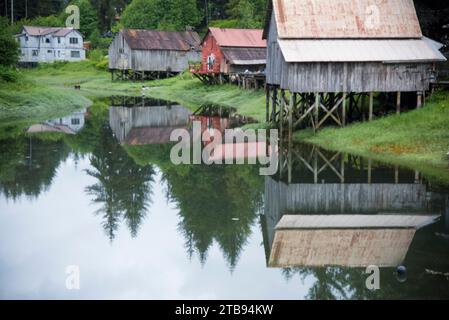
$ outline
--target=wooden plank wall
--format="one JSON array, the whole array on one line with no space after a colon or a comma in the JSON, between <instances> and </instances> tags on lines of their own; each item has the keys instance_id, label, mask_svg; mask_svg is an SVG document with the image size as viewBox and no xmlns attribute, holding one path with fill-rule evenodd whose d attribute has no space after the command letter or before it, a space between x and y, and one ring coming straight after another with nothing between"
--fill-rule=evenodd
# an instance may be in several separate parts
<instances>
[{"instance_id":1,"label":"wooden plank wall","mask_svg":"<svg viewBox=\"0 0 449 320\"><path fill-rule=\"evenodd\" d=\"M196 61L200 60L200 53L193 51L188 52L180 51L156 50L132 50L131 56L132 64L132 69L136 71L163 71L161 72L169 71L178 73L183 71L188 68L189 61Z\"/></svg>"},{"instance_id":2,"label":"wooden plank wall","mask_svg":"<svg viewBox=\"0 0 449 320\"><path fill-rule=\"evenodd\" d=\"M127 70L131 68L131 50L127 44L124 40L124 38L120 32L114 39L110 46L108 51L109 57L109 69L123 70ZM120 53L120 49L123 49L123 53Z\"/></svg>"},{"instance_id":3,"label":"wooden plank wall","mask_svg":"<svg viewBox=\"0 0 449 320\"><path fill-rule=\"evenodd\" d=\"M109 68L119 70L150 71L159 71L163 72L170 71L176 73L182 72L189 67L189 61L200 61L201 57L201 53L197 51L191 51L187 52L183 51L167 50L131 50L121 33L119 33L113 41L109 49ZM122 54L119 49L124 49Z\"/></svg>"},{"instance_id":4,"label":"wooden plank wall","mask_svg":"<svg viewBox=\"0 0 449 320\"><path fill-rule=\"evenodd\" d=\"M356 93L363 92L412 92L428 90L430 84L428 71L433 67L429 64L393 64L371 63L291 63L283 65L281 72L281 88L287 88L294 92L352 92Z\"/></svg>"},{"instance_id":5,"label":"wooden plank wall","mask_svg":"<svg viewBox=\"0 0 449 320\"><path fill-rule=\"evenodd\" d=\"M282 89L287 89L293 92L305 93L326 92L351 92L355 93L366 92L412 92L428 90L430 85L429 81L430 75L429 71L433 68L432 64L424 63L401 64L365 63L348 62L344 63L286 63L277 41L278 35L274 14L271 16L270 29L268 34L267 65L267 84L280 85Z\"/></svg>"},{"instance_id":6,"label":"wooden plank wall","mask_svg":"<svg viewBox=\"0 0 449 320\"><path fill-rule=\"evenodd\" d=\"M269 207L269 211L282 210L281 214L290 213L303 213L326 214L338 213L353 214L394 213L407 212L405 213L420 212L425 212L427 208L426 191L426 186L422 184L303 184L295 184L287 185L267 177L265 185L266 203ZM280 214L274 214L276 220Z\"/></svg>"}]
</instances>

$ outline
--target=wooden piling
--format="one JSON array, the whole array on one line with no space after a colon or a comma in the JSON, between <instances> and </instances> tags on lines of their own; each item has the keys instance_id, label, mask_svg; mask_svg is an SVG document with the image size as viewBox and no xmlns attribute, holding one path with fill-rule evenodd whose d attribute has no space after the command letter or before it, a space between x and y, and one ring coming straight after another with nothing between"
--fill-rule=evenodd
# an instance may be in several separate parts
<instances>
[{"instance_id":1,"label":"wooden piling","mask_svg":"<svg viewBox=\"0 0 449 320\"><path fill-rule=\"evenodd\" d=\"M320 98L320 94L318 93L316 93L315 98L315 107L314 111L315 121L315 126L314 130L315 132L318 128L319 118L319 114Z\"/></svg>"},{"instance_id":2,"label":"wooden piling","mask_svg":"<svg viewBox=\"0 0 449 320\"><path fill-rule=\"evenodd\" d=\"M270 119L269 118L270 101L270 86L268 85L266 85L266 90L265 88L266 92L266 122L269 122Z\"/></svg>"},{"instance_id":3,"label":"wooden piling","mask_svg":"<svg viewBox=\"0 0 449 320\"><path fill-rule=\"evenodd\" d=\"M372 121L373 119L373 113L374 97L374 93L372 92L370 92L369 101L369 121Z\"/></svg>"},{"instance_id":4,"label":"wooden piling","mask_svg":"<svg viewBox=\"0 0 449 320\"><path fill-rule=\"evenodd\" d=\"M417 109L420 109L422 106L422 93L423 92L419 91L417 93Z\"/></svg>"},{"instance_id":5,"label":"wooden piling","mask_svg":"<svg viewBox=\"0 0 449 320\"><path fill-rule=\"evenodd\" d=\"M396 103L396 113L399 115L401 112L401 92L397 92Z\"/></svg>"}]
</instances>

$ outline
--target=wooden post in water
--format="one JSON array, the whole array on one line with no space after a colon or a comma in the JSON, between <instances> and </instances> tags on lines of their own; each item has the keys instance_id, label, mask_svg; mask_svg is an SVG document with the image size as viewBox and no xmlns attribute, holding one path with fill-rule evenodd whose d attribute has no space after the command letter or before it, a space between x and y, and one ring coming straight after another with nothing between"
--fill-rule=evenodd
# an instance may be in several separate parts
<instances>
[{"instance_id":1,"label":"wooden post in water","mask_svg":"<svg viewBox=\"0 0 449 320\"><path fill-rule=\"evenodd\" d=\"M397 92L396 105L396 113L399 115L401 112L401 92L399 91Z\"/></svg>"},{"instance_id":2,"label":"wooden post in water","mask_svg":"<svg viewBox=\"0 0 449 320\"><path fill-rule=\"evenodd\" d=\"M369 121L372 121L373 119L373 111L374 97L374 93L372 92L370 92L369 101Z\"/></svg>"}]
</instances>

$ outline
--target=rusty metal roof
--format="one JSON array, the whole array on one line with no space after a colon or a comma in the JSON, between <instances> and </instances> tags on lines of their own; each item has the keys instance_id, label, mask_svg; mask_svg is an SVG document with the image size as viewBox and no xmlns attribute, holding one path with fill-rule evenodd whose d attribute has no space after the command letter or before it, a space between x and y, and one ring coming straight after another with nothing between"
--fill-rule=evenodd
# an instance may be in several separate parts
<instances>
[{"instance_id":1,"label":"rusty metal roof","mask_svg":"<svg viewBox=\"0 0 449 320\"><path fill-rule=\"evenodd\" d=\"M381 267L395 267L403 263L416 232L414 229L303 229L299 230L278 230L275 234L269 260L269 267L274 268L297 267L320 267L331 266L354 267L366 267L370 265L375 265Z\"/></svg>"},{"instance_id":2,"label":"rusty metal roof","mask_svg":"<svg viewBox=\"0 0 449 320\"><path fill-rule=\"evenodd\" d=\"M239 48L228 47L221 49L226 59L230 61L231 64L238 65L255 65L266 64L266 60L267 52L266 48Z\"/></svg>"},{"instance_id":3,"label":"rusty metal roof","mask_svg":"<svg viewBox=\"0 0 449 320\"><path fill-rule=\"evenodd\" d=\"M359 267L371 265L376 265L382 267L392 267L401 264L405 258L410 245L417 229L436 222L440 217L436 215L401 215L393 214L391 215L307 215L283 216L276 229L269 262L270 267L315 266L338 266Z\"/></svg>"},{"instance_id":4,"label":"rusty metal roof","mask_svg":"<svg viewBox=\"0 0 449 320\"><path fill-rule=\"evenodd\" d=\"M272 8L274 13L280 39L320 39L351 38L421 38L422 34L415 8L412 0L331 0L273 0Z\"/></svg>"},{"instance_id":5,"label":"rusty metal roof","mask_svg":"<svg viewBox=\"0 0 449 320\"><path fill-rule=\"evenodd\" d=\"M172 50L181 51L200 50L200 39L197 33L189 31L181 32L147 30L135 29L123 29L121 32L131 49L140 50Z\"/></svg>"},{"instance_id":6,"label":"rusty metal roof","mask_svg":"<svg viewBox=\"0 0 449 320\"><path fill-rule=\"evenodd\" d=\"M262 39L263 29L236 29L214 28L209 28L208 35L210 32L217 42L220 47L247 47L266 48L267 45L265 40Z\"/></svg>"},{"instance_id":7,"label":"rusty metal roof","mask_svg":"<svg viewBox=\"0 0 449 320\"><path fill-rule=\"evenodd\" d=\"M63 37L70 33L70 32L74 31L78 32L78 31L72 28L52 27L44 27L28 26L24 26L22 32L23 35L25 33L32 36L43 36L52 34L53 35L59 37Z\"/></svg>"},{"instance_id":8,"label":"rusty metal roof","mask_svg":"<svg viewBox=\"0 0 449 320\"><path fill-rule=\"evenodd\" d=\"M447 61L443 54L437 50L441 45L430 39L424 37L423 39L396 39L392 40L378 39L338 39L334 40L324 39L312 40L308 39L302 40L285 40L279 39L278 42L286 62L383 62L383 63Z\"/></svg>"}]
</instances>

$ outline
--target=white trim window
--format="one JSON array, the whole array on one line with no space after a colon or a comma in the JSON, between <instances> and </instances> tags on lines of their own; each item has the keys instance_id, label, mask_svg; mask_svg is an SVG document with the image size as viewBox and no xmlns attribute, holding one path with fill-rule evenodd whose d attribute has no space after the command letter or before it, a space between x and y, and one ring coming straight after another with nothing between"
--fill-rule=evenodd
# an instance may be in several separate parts
<instances>
[{"instance_id":1,"label":"white trim window","mask_svg":"<svg viewBox=\"0 0 449 320\"><path fill-rule=\"evenodd\" d=\"M32 50L32 56L35 57L39 56L39 50Z\"/></svg>"},{"instance_id":2,"label":"white trim window","mask_svg":"<svg viewBox=\"0 0 449 320\"><path fill-rule=\"evenodd\" d=\"M74 37L70 37L69 42L70 40L70 44L78 44L78 38Z\"/></svg>"},{"instance_id":3,"label":"white trim window","mask_svg":"<svg viewBox=\"0 0 449 320\"><path fill-rule=\"evenodd\" d=\"M71 51L71 58L80 58L80 51Z\"/></svg>"}]
</instances>

